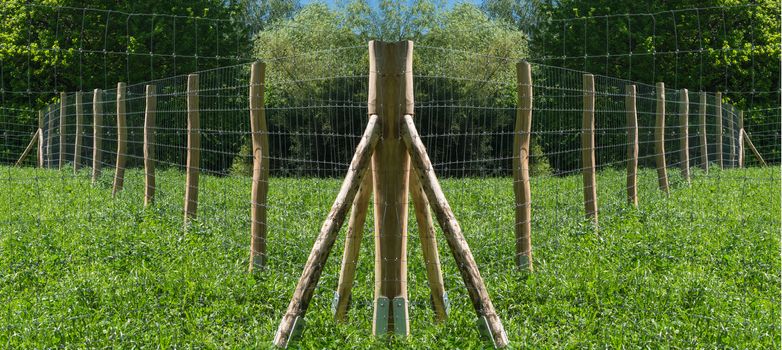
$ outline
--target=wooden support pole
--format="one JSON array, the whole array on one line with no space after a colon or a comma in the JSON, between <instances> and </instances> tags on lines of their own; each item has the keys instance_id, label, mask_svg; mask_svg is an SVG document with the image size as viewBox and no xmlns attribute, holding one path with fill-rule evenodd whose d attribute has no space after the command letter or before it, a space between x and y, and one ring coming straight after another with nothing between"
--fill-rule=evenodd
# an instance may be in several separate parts
<instances>
[{"instance_id":1,"label":"wooden support pole","mask_svg":"<svg viewBox=\"0 0 782 350\"><path fill-rule=\"evenodd\" d=\"M721 92L717 92L715 97L716 117L716 135L717 133L716 148L717 160L720 170L724 169L723 160L723 129L722 114L723 110L722 103L722 96Z\"/></svg>"},{"instance_id":2,"label":"wooden support pole","mask_svg":"<svg viewBox=\"0 0 782 350\"><path fill-rule=\"evenodd\" d=\"M124 174L126 165L127 145L126 107L126 83L120 81L117 86L116 101L117 135L117 141L116 164L112 195L115 196L118 192L122 190L124 182Z\"/></svg>"},{"instance_id":3,"label":"wooden support pole","mask_svg":"<svg viewBox=\"0 0 782 350\"><path fill-rule=\"evenodd\" d=\"M637 118L636 97L636 85L626 85L625 107L627 112L627 125L628 129L627 150L627 195L628 203L634 207L638 207L637 186L637 174L638 164L639 142Z\"/></svg>"},{"instance_id":4,"label":"wooden support pole","mask_svg":"<svg viewBox=\"0 0 782 350\"><path fill-rule=\"evenodd\" d=\"M594 76L591 74L583 74L583 112L581 142L583 183L585 213L587 218L591 218L596 226L598 223L598 212L596 174L595 143L595 91Z\"/></svg>"},{"instance_id":5,"label":"wooden support pole","mask_svg":"<svg viewBox=\"0 0 782 350\"><path fill-rule=\"evenodd\" d=\"M736 156L735 133L735 117L736 119L735 107L732 105L730 105L730 110L728 114L728 130L730 146L729 151L729 163L731 168L736 168Z\"/></svg>"},{"instance_id":6,"label":"wooden support pole","mask_svg":"<svg viewBox=\"0 0 782 350\"><path fill-rule=\"evenodd\" d=\"M251 239L249 272L255 267L262 267L266 265L267 251L267 198L269 183L269 148L268 133L264 105L264 98L265 64L259 61L252 63L249 92L250 122L252 135L253 161L253 177L251 199Z\"/></svg>"},{"instance_id":7,"label":"wooden support pole","mask_svg":"<svg viewBox=\"0 0 782 350\"><path fill-rule=\"evenodd\" d=\"M658 183L660 190L667 194L669 191L669 187L667 173L665 149L665 116L666 112L665 107L665 88L663 82L658 82L656 88L657 97L656 112L655 139L655 154L658 177Z\"/></svg>"},{"instance_id":8,"label":"wooden support pole","mask_svg":"<svg viewBox=\"0 0 782 350\"><path fill-rule=\"evenodd\" d=\"M53 165L53 157L52 144L53 140L54 120L53 115L54 117L53 108L51 104L48 107L48 123L46 139L47 168L51 168Z\"/></svg>"},{"instance_id":9,"label":"wooden support pole","mask_svg":"<svg viewBox=\"0 0 782 350\"><path fill-rule=\"evenodd\" d=\"M144 140L143 149L144 157L145 179L145 186L144 207L151 205L154 201L155 191L156 186L155 179L155 135L156 113L156 85L146 85L145 90L145 114L143 134Z\"/></svg>"},{"instance_id":10,"label":"wooden support pole","mask_svg":"<svg viewBox=\"0 0 782 350\"><path fill-rule=\"evenodd\" d=\"M413 93L412 74L413 44L411 40L392 43L369 41L369 73L368 114L377 114L380 118L383 138L378 142L372 161L372 169L374 192L375 244L375 304L373 322L373 334L382 335L388 331L404 336L409 334L407 279L407 236L409 177L409 157L405 151L405 146L399 135L400 118L404 114L413 114ZM390 306L387 313L380 303L384 301L403 304Z\"/></svg>"},{"instance_id":11,"label":"wooden support pole","mask_svg":"<svg viewBox=\"0 0 782 350\"><path fill-rule=\"evenodd\" d=\"M184 220L186 228L190 219L195 218L197 214L198 194L198 187L200 167L200 122L199 99L198 91L199 89L199 78L198 74L189 74L187 82L187 149L186 182L184 208Z\"/></svg>"},{"instance_id":12,"label":"wooden support pole","mask_svg":"<svg viewBox=\"0 0 782 350\"><path fill-rule=\"evenodd\" d=\"M43 110L38 110L38 139L37 160L37 164L38 168L43 168L44 166L44 114Z\"/></svg>"},{"instance_id":13,"label":"wooden support pole","mask_svg":"<svg viewBox=\"0 0 782 350\"><path fill-rule=\"evenodd\" d=\"M65 154L66 132L66 118L67 96L65 92L60 92L60 108L59 115L60 113L59 126L59 148L58 169L62 170L65 163Z\"/></svg>"},{"instance_id":14,"label":"wooden support pole","mask_svg":"<svg viewBox=\"0 0 782 350\"><path fill-rule=\"evenodd\" d=\"M704 171L708 174L709 167L708 146L706 117L707 111L707 96L705 92L700 92L700 106L699 110L700 114L699 126L700 134L700 140L701 166Z\"/></svg>"},{"instance_id":15,"label":"wooden support pole","mask_svg":"<svg viewBox=\"0 0 782 350\"><path fill-rule=\"evenodd\" d=\"M766 168L767 164L758 151L755 147L749 136L744 129L744 138L746 139L747 143L757 160Z\"/></svg>"},{"instance_id":16,"label":"wooden support pole","mask_svg":"<svg viewBox=\"0 0 782 350\"><path fill-rule=\"evenodd\" d=\"M283 348L287 347L291 334L298 319L304 317L327 259L346 216L348 210L356 195L369 166L375 147L380 136L380 126L377 115L371 115L367 127L351 162L348 172L332 207L320 230L296 287L291 301L275 335L273 345Z\"/></svg>"},{"instance_id":17,"label":"wooden support pole","mask_svg":"<svg viewBox=\"0 0 782 350\"><path fill-rule=\"evenodd\" d=\"M518 104L514 137L513 175L514 179L515 209L515 241L516 246L515 259L518 268L533 271L533 265L531 239L531 200L529 170L530 145L532 117L532 102L533 96L531 72L531 66L527 61L517 63L516 67L517 77L517 94Z\"/></svg>"},{"instance_id":18,"label":"wooden support pole","mask_svg":"<svg viewBox=\"0 0 782 350\"><path fill-rule=\"evenodd\" d=\"M738 122L738 164L739 168L744 168L745 151L744 146L744 111L739 111Z\"/></svg>"},{"instance_id":19,"label":"wooden support pole","mask_svg":"<svg viewBox=\"0 0 782 350\"><path fill-rule=\"evenodd\" d=\"M683 179L689 184L690 182L689 157L689 134L688 130L689 106L688 89L681 89L681 100L679 110L680 117L679 121L680 129L680 165Z\"/></svg>"},{"instance_id":20,"label":"wooden support pole","mask_svg":"<svg viewBox=\"0 0 782 350\"><path fill-rule=\"evenodd\" d=\"M93 93L93 151L92 174L92 184L96 183L101 173L102 161L103 118L103 103L102 90L96 88Z\"/></svg>"},{"instance_id":21,"label":"wooden support pole","mask_svg":"<svg viewBox=\"0 0 782 350\"><path fill-rule=\"evenodd\" d=\"M337 289L335 299L336 299L334 309L335 318L338 322L345 321L351 298L352 288L355 278L355 274L357 266L361 243L363 236L363 229L373 188L372 179L372 174L368 174L362 178L364 179L353 202L347 230L346 237Z\"/></svg>"},{"instance_id":22,"label":"wooden support pole","mask_svg":"<svg viewBox=\"0 0 782 350\"><path fill-rule=\"evenodd\" d=\"M422 252L427 278L431 292L431 299L436 321L442 321L447 318L448 308L444 286L438 249L436 238L436 232L434 228L432 216L429 210L430 204L426 195L421 185L415 170L411 169L409 175L409 182L411 195L422 248Z\"/></svg>"},{"instance_id":23,"label":"wooden support pole","mask_svg":"<svg viewBox=\"0 0 782 350\"><path fill-rule=\"evenodd\" d=\"M15 164L16 167L21 166L22 162L24 161L31 151L34 145L36 144L39 137L39 133L37 130L33 135L28 145L23 152L18 160Z\"/></svg>"},{"instance_id":24,"label":"wooden support pole","mask_svg":"<svg viewBox=\"0 0 782 350\"><path fill-rule=\"evenodd\" d=\"M78 174L77 173L80 168L81 164L82 136L83 132L82 128L83 116L82 91L77 91L75 97L75 105L76 127L75 135L74 148L73 166L74 174Z\"/></svg>"},{"instance_id":25,"label":"wooden support pole","mask_svg":"<svg viewBox=\"0 0 782 350\"><path fill-rule=\"evenodd\" d=\"M501 321L494 308L473 256L460 227L439 184L429 157L416 129L411 115L405 115L401 125L401 135L404 141L421 184L442 229L466 287L474 308L480 318L485 319L486 325L496 347L503 348L509 344L508 339Z\"/></svg>"}]
</instances>

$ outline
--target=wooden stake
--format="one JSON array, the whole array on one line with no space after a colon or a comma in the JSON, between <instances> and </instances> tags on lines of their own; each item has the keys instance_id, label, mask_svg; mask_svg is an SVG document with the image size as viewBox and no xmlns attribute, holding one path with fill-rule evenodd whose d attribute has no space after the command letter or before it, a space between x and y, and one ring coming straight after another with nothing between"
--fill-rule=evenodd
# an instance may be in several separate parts
<instances>
[{"instance_id":1,"label":"wooden stake","mask_svg":"<svg viewBox=\"0 0 782 350\"><path fill-rule=\"evenodd\" d=\"M59 152L58 167L61 171L65 163L65 148L66 126L65 119L66 121L66 106L67 108L66 100L67 96L65 92L60 92L60 104L59 135Z\"/></svg>"},{"instance_id":2,"label":"wooden stake","mask_svg":"<svg viewBox=\"0 0 782 350\"><path fill-rule=\"evenodd\" d=\"M401 127L401 135L404 141L421 184L442 229L475 309L479 317L485 319L495 345L499 348L504 348L509 344L508 339L500 319L496 313L473 256L453 212L450 207L437 179L425 148L416 129L411 115L405 115Z\"/></svg>"},{"instance_id":3,"label":"wooden stake","mask_svg":"<svg viewBox=\"0 0 782 350\"><path fill-rule=\"evenodd\" d=\"M16 163L15 166L19 167L32 150L33 146L37 141L39 137L39 133L37 130L33 135L28 145L25 149Z\"/></svg>"},{"instance_id":4,"label":"wooden stake","mask_svg":"<svg viewBox=\"0 0 782 350\"><path fill-rule=\"evenodd\" d=\"M432 216L429 210L430 204L422 187L414 169L410 169L409 178L410 190L414 208L422 249L422 253L429 285L431 292L432 302L436 321L444 321L447 317L447 309L446 294L441 270L441 266L436 238L436 232L434 228Z\"/></svg>"},{"instance_id":5,"label":"wooden stake","mask_svg":"<svg viewBox=\"0 0 782 350\"><path fill-rule=\"evenodd\" d=\"M636 97L636 85L626 85L626 92L625 103L627 114L628 135L627 162L627 199L629 204L635 207L638 207L637 186L637 172L638 164L639 142L637 118Z\"/></svg>"},{"instance_id":6,"label":"wooden stake","mask_svg":"<svg viewBox=\"0 0 782 350\"><path fill-rule=\"evenodd\" d=\"M744 111L739 111L738 128L738 164L739 168L744 168L744 161L745 155L744 144L743 139L744 141Z\"/></svg>"},{"instance_id":7,"label":"wooden stake","mask_svg":"<svg viewBox=\"0 0 782 350\"><path fill-rule=\"evenodd\" d=\"M728 114L728 131L730 144L729 153L729 163L731 168L735 168L736 164L736 158L735 137L734 122L736 115L734 106L730 104L730 110Z\"/></svg>"},{"instance_id":8,"label":"wooden stake","mask_svg":"<svg viewBox=\"0 0 782 350\"><path fill-rule=\"evenodd\" d=\"M93 93L93 152L92 175L92 183L95 184L101 174L102 160L103 118L103 103L102 90L96 88Z\"/></svg>"},{"instance_id":9,"label":"wooden stake","mask_svg":"<svg viewBox=\"0 0 782 350\"><path fill-rule=\"evenodd\" d=\"M145 179L145 186L144 207L151 205L154 201L155 191L156 186L155 179L155 132L154 132L156 121L156 85L146 85L145 96L145 117L143 133L144 139L143 151L144 155Z\"/></svg>"},{"instance_id":10,"label":"wooden stake","mask_svg":"<svg viewBox=\"0 0 782 350\"><path fill-rule=\"evenodd\" d=\"M722 96L721 92L717 92L715 97L717 138L716 143L716 149L718 165L721 170L723 169L723 134L722 111Z\"/></svg>"},{"instance_id":11,"label":"wooden stake","mask_svg":"<svg viewBox=\"0 0 782 350\"><path fill-rule=\"evenodd\" d=\"M690 181L689 160L689 134L688 129L689 107L688 89L681 89L680 118L679 122L680 126L680 152L682 177L689 185Z\"/></svg>"},{"instance_id":12,"label":"wooden stake","mask_svg":"<svg viewBox=\"0 0 782 350\"><path fill-rule=\"evenodd\" d=\"M186 182L184 208L184 218L185 226L187 226L190 219L195 218L197 214L198 194L198 186L200 166L200 123L199 100L198 89L199 91L199 78L198 74L189 74L187 82L187 128L188 132L187 137L187 147Z\"/></svg>"},{"instance_id":13,"label":"wooden stake","mask_svg":"<svg viewBox=\"0 0 782 350\"><path fill-rule=\"evenodd\" d=\"M274 345L283 348L287 347L290 336L297 319L305 316L309 304L329 254L334 244L338 232L344 222L347 211L354 199L367 170L380 134L380 126L377 115L371 115L367 127L354 155L349 170L328 216L321 228L317 238L310 253L287 310L281 321L273 341Z\"/></svg>"},{"instance_id":14,"label":"wooden stake","mask_svg":"<svg viewBox=\"0 0 782 350\"><path fill-rule=\"evenodd\" d=\"M594 76L591 74L583 74L583 107L582 130L581 140L583 184L585 213L587 217L592 219L596 226L598 223L598 208L597 197L595 147L595 99Z\"/></svg>"},{"instance_id":15,"label":"wooden stake","mask_svg":"<svg viewBox=\"0 0 782 350\"><path fill-rule=\"evenodd\" d=\"M515 218L516 264L518 268L533 271L533 265L531 239L531 201L529 171L529 166L532 113L532 101L533 97L531 71L531 66L527 61L517 63L516 67L517 77L517 94L518 104L514 137L514 146L513 169L515 202Z\"/></svg>"},{"instance_id":16,"label":"wooden stake","mask_svg":"<svg viewBox=\"0 0 782 350\"><path fill-rule=\"evenodd\" d=\"M363 179L357 194L353 202L346 235L346 238L336 295L335 314L335 319L340 322L345 320L350 301L360 250L361 242L363 238L363 229L373 188L372 179L371 174L367 174Z\"/></svg>"},{"instance_id":17,"label":"wooden stake","mask_svg":"<svg viewBox=\"0 0 782 350\"><path fill-rule=\"evenodd\" d=\"M75 97L75 104L76 126L74 147L74 151L73 166L74 174L76 174L80 168L81 164L81 159L82 137L83 132L82 128L83 116L82 91L77 91Z\"/></svg>"},{"instance_id":18,"label":"wooden stake","mask_svg":"<svg viewBox=\"0 0 782 350\"><path fill-rule=\"evenodd\" d=\"M127 147L126 104L126 84L123 82L119 82L117 88L116 100L117 122L117 148L116 167L112 195L115 196L118 192L122 190L124 182L124 175L126 163Z\"/></svg>"},{"instance_id":19,"label":"wooden stake","mask_svg":"<svg viewBox=\"0 0 782 350\"><path fill-rule=\"evenodd\" d=\"M52 161L53 163L53 154L52 150L53 134L54 127L53 108L51 104L48 107L48 128L46 139L47 168L51 168L53 166Z\"/></svg>"},{"instance_id":20,"label":"wooden stake","mask_svg":"<svg viewBox=\"0 0 782 350\"><path fill-rule=\"evenodd\" d=\"M37 160L37 164L38 168L44 168L44 114L43 110L38 110L38 139Z\"/></svg>"},{"instance_id":21,"label":"wooden stake","mask_svg":"<svg viewBox=\"0 0 782 350\"><path fill-rule=\"evenodd\" d=\"M762 164L763 168L767 166L767 164L764 160L761 155L755 147L746 131L744 129L744 137L746 140L748 145L758 161Z\"/></svg>"},{"instance_id":22,"label":"wooden stake","mask_svg":"<svg viewBox=\"0 0 782 350\"><path fill-rule=\"evenodd\" d=\"M253 177L251 199L251 238L249 271L252 271L255 266L262 267L266 265L267 251L267 196L269 184L269 148L268 133L264 107L264 96L265 64L257 61L252 64L251 71L249 104L250 102L250 121L252 134L253 156Z\"/></svg>"},{"instance_id":23,"label":"wooden stake","mask_svg":"<svg viewBox=\"0 0 782 350\"><path fill-rule=\"evenodd\" d=\"M709 165L708 148L706 120L707 108L707 96L705 92L701 92L700 95L700 110L699 108L700 116L699 126L700 130L700 141L701 149L700 147L701 159L701 166L708 175Z\"/></svg>"},{"instance_id":24,"label":"wooden stake","mask_svg":"<svg viewBox=\"0 0 782 350\"><path fill-rule=\"evenodd\" d=\"M655 148L656 164L658 176L658 183L660 190L668 195L669 189L666 164L665 149L664 145L665 141L665 90L664 83L658 81L656 90L657 94L656 116L655 137Z\"/></svg>"},{"instance_id":25,"label":"wooden stake","mask_svg":"<svg viewBox=\"0 0 782 350\"><path fill-rule=\"evenodd\" d=\"M374 194L375 240L376 247L375 262L375 305L380 298L384 297L391 301L401 297L404 301L404 317L400 318L395 317L395 308L391 308L386 316L387 323L379 320L378 307L375 307L373 321L373 334L380 335L385 327L378 327L378 321L387 325L386 331L404 335L409 334L409 320L407 316L407 234L409 181L408 183L409 160L403 141L399 137L400 116L413 113L413 91L412 76L413 44L411 40L393 43L369 41L369 73L368 114L379 114L383 137L379 142L373 156L372 167ZM404 318L404 324L400 325L395 322Z\"/></svg>"}]
</instances>

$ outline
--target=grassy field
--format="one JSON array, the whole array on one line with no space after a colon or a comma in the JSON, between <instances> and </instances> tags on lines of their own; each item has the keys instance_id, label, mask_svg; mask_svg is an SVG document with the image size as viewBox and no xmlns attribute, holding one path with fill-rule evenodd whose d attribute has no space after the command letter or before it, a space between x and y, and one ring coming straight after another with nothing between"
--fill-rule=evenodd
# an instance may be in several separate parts
<instances>
[{"instance_id":1,"label":"grassy field","mask_svg":"<svg viewBox=\"0 0 782 350\"><path fill-rule=\"evenodd\" d=\"M246 271L249 240L249 179L202 177L198 219L186 233L182 226L183 175L176 170L159 171L157 203L144 210L142 173L130 169L124 191L114 199L111 195L111 172L106 172L96 186L90 185L87 170L74 177L70 172L0 167L0 348L268 348L318 230L336 194L340 181L327 179L272 179L269 201L269 268L250 275ZM641 171L638 210L625 205L624 172L607 169L598 174L600 225L598 230L583 220L581 177L533 178L533 241L536 271L531 274L513 269L513 195L510 179L447 179L442 184L461 223L513 348L780 348L780 170L774 168L714 171L707 176L697 171L691 186L684 184L675 170L671 172L673 188L669 197L658 192L653 170ZM411 338L407 339L376 340L370 337L373 283L373 243L371 214L365 230L349 322L335 325L330 311L345 236L341 236L330 257L309 312L303 340L292 346L304 348L477 348L486 346L478 337L472 307L442 235L438 237L445 281L451 303L451 315L444 324L434 324L414 218L411 212L409 250Z\"/></svg>"}]
</instances>

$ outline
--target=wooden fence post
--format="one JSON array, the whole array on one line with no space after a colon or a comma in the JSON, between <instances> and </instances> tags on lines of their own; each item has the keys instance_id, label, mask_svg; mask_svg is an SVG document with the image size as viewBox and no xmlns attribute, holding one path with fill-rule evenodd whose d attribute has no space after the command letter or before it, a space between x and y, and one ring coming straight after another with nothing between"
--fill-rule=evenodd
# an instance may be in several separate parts
<instances>
[{"instance_id":1,"label":"wooden fence post","mask_svg":"<svg viewBox=\"0 0 782 350\"><path fill-rule=\"evenodd\" d=\"M729 152L729 163L731 168L736 168L736 161L735 156L736 158L735 137L735 127L734 129L736 115L734 106L730 104L730 110L728 114L728 129L730 145Z\"/></svg>"},{"instance_id":2,"label":"wooden fence post","mask_svg":"<svg viewBox=\"0 0 782 350\"><path fill-rule=\"evenodd\" d=\"M39 135L38 139L37 162L38 168L44 168L44 141L45 143L44 136L44 111L39 109L38 114L38 131Z\"/></svg>"},{"instance_id":3,"label":"wooden fence post","mask_svg":"<svg viewBox=\"0 0 782 350\"><path fill-rule=\"evenodd\" d=\"M708 175L709 166L707 132L706 122L707 106L707 96L705 92L701 91L700 94L700 107L699 111L700 115L699 125L700 135L700 140L701 166Z\"/></svg>"},{"instance_id":4,"label":"wooden fence post","mask_svg":"<svg viewBox=\"0 0 782 350\"><path fill-rule=\"evenodd\" d=\"M251 221L250 272L255 267L262 267L266 265L267 253L267 198L269 183L269 148L268 133L264 105L265 89L264 85L265 79L265 64L259 61L252 63L249 92L250 114L250 122L252 135L253 161L253 177L251 199Z\"/></svg>"},{"instance_id":5,"label":"wooden fence post","mask_svg":"<svg viewBox=\"0 0 782 350\"><path fill-rule=\"evenodd\" d=\"M665 88L663 82L658 82L656 87L657 97L656 113L655 142L656 164L658 175L658 184L660 189L667 194L669 190L667 174L665 151L664 145L665 141Z\"/></svg>"},{"instance_id":6,"label":"wooden fence post","mask_svg":"<svg viewBox=\"0 0 782 350\"><path fill-rule=\"evenodd\" d=\"M102 144L103 134L102 130L103 120L103 103L102 90L96 88L93 93L93 151L92 174L92 184L96 183L101 173L102 159Z\"/></svg>"},{"instance_id":7,"label":"wooden fence post","mask_svg":"<svg viewBox=\"0 0 782 350\"><path fill-rule=\"evenodd\" d=\"M407 235L409 180L409 158L404 143L400 138L399 125L403 114L414 114L412 76L413 42L409 41L390 43L372 41L369 45L369 61L370 67L368 101L368 114L378 114L381 120L382 139L378 142L372 160L372 169L374 192L375 240L376 245L375 266L375 304L373 322L373 334L382 335L390 331L402 336L408 336L409 330L407 281Z\"/></svg>"},{"instance_id":8,"label":"wooden fence post","mask_svg":"<svg viewBox=\"0 0 782 350\"><path fill-rule=\"evenodd\" d=\"M638 207L637 188L637 174L638 164L639 142L637 118L636 97L636 85L626 85L626 90L625 105L627 113L628 136L627 143L627 197L628 203L635 207Z\"/></svg>"},{"instance_id":9,"label":"wooden fence post","mask_svg":"<svg viewBox=\"0 0 782 350\"><path fill-rule=\"evenodd\" d=\"M531 239L531 201L529 171L530 144L532 115L532 101L533 97L531 71L531 66L529 62L518 62L516 66L517 76L517 92L518 104L515 129L513 167L515 203L515 217L516 263L517 267L533 271L533 265Z\"/></svg>"},{"instance_id":10,"label":"wooden fence post","mask_svg":"<svg viewBox=\"0 0 782 350\"><path fill-rule=\"evenodd\" d=\"M49 104L47 113L48 117L48 123L46 141L47 166L50 169L53 165L53 154L52 149L53 135L52 133L54 129L53 110L52 104Z\"/></svg>"},{"instance_id":11,"label":"wooden fence post","mask_svg":"<svg viewBox=\"0 0 782 350\"><path fill-rule=\"evenodd\" d=\"M583 74L583 112L581 141L582 163L584 202L586 216L593 219L594 224L598 225L598 214L596 174L595 145L595 91L594 76L591 74Z\"/></svg>"},{"instance_id":12,"label":"wooden fence post","mask_svg":"<svg viewBox=\"0 0 782 350\"><path fill-rule=\"evenodd\" d=\"M154 201L155 191L155 133L156 93L156 85L146 85L145 96L145 114L143 134L144 140L143 148L145 173L145 186L144 207L151 205Z\"/></svg>"},{"instance_id":13,"label":"wooden fence post","mask_svg":"<svg viewBox=\"0 0 782 350\"><path fill-rule=\"evenodd\" d=\"M721 92L717 92L715 97L716 117L716 135L717 133L716 148L718 165L721 171L724 168L723 163L723 136L722 107L722 96Z\"/></svg>"},{"instance_id":14,"label":"wooden fence post","mask_svg":"<svg viewBox=\"0 0 782 350\"><path fill-rule=\"evenodd\" d=\"M681 151L680 149L681 165L680 163L683 178L689 185L690 181L689 158L689 134L688 129L689 107L688 89L681 89L681 99L679 111L680 113L680 143Z\"/></svg>"},{"instance_id":15,"label":"wooden fence post","mask_svg":"<svg viewBox=\"0 0 782 350\"><path fill-rule=\"evenodd\" d=\"M75 97L75 106L76 126L74 146L74 155L73 159L74 163L73 166L74 174L78 174L77 173L80 167L81 159L82 137L83 108L82 101L82 91L77 91Z\"/></svg>"},{"instance_id":16,"label":"wooden fence post","mask_svg":"<svg viewBox=\"0 0 782 350\"><path fill-rule=\"evenodd\" d=\"M126 85L123 81L117 84L116 101L117 135L117 152L115 174L112 195L115 196L118 192L122 190L124 182L124 174L126 161L127 147L126 104Z\"/></svg>"},{"instance_id":17,"label":"wooden fence post","mask_svg":"<svg viewBox=\"0 0 782 350\"><path fill-rule=\"evenodd\" d=\"M738 128L738 164L739 168L744 168L744 160L745 156L744 151L745 153L744 146L744 110L739 111Z\"/></svg>"},{"instance_id":18,"label":"wooden fence post","mask_svg":"<svg viewBox=\"0 0 782 350\"><path fill-rule=\"evenodd\" d=\"M185 226L187 226L190 219L195 218L197 213L198 195L198 188L200 160L200 123L199 100L198 89L199 91L199 78L198 74L189 74L187 82L187 119L188 123L187 146L186 182L184 210L184 218Z\"/></svg>"},{"instance_id":19,"label":"wooden fence post","mask_svg":"<svg viewBox=\"0 0 782 350\"><path fill-rule=\"evenodd\" d=\"M748 145L758 161L760 162L763 167L767 167L767 164L758 151L755 147L749 136L744 129L744 137L747 142Z\"/></svg>"},{"instance_id":20,"label":"wooden fence post","mask_svg":"<svg viewBox=\"0 0 782 350\"><path fill-rule=\"evenodd\" d=\"M62 170L65 162L65 152L66 122L65 124L66 116L66 102L67 96L65 92L60 92L60 106L59 135L59 148L58 169Z\"/></svg>"}]
</instances>

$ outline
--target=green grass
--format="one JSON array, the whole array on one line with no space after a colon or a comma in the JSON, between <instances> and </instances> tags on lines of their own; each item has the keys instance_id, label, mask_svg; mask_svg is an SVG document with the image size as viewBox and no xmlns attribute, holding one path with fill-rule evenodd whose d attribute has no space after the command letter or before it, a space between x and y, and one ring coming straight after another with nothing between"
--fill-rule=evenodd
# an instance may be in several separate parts
<instances>
[{"instance_id":1,"label":"green grass","mask_svg":"<svg viewBox=\"0 0 782 350\"><path fill-rule=\"evenodd\" d=\"M249 238L249 179L202 176L198 219L186 233L182 228L183 175L177 171L159 171L157 203L144 210L142 172L130 169L124 191L116 198L111 198L111 172L105 172L98 185L90 185L87 170L75 177L68 172L0 167L0 348L268 348L318 230L339 188L338 179L272 179L269 197L269 268L253 274L246 273ZM607 169L598 174L600 225L598 232L583 219L581 177L533 178L533 241L536 271L531 274L513 269L513 195L510 179L447 179L442 184L475 256L513 348L780 348L780 169L760 169L713 171L707 176L696 170L692 186L684 185L676 170L670 170L673 189L668 197L657 191L655 173L645 169L639 175L639 209L625 206L624 172ZM348 323L334 324L330 309L344 242L344 229L329 259L309 311L303 340L291 345L303 348L474 348L486 346L478 339L474 312L442 235L438 236L446 286L451 300L451 315L445 324L435 324L428 303L428 291L414 216L410 213L409 268L411 338L375 341L371 336L374 249L371 212L367 223Z\"/></svg>"}]
</instances>

